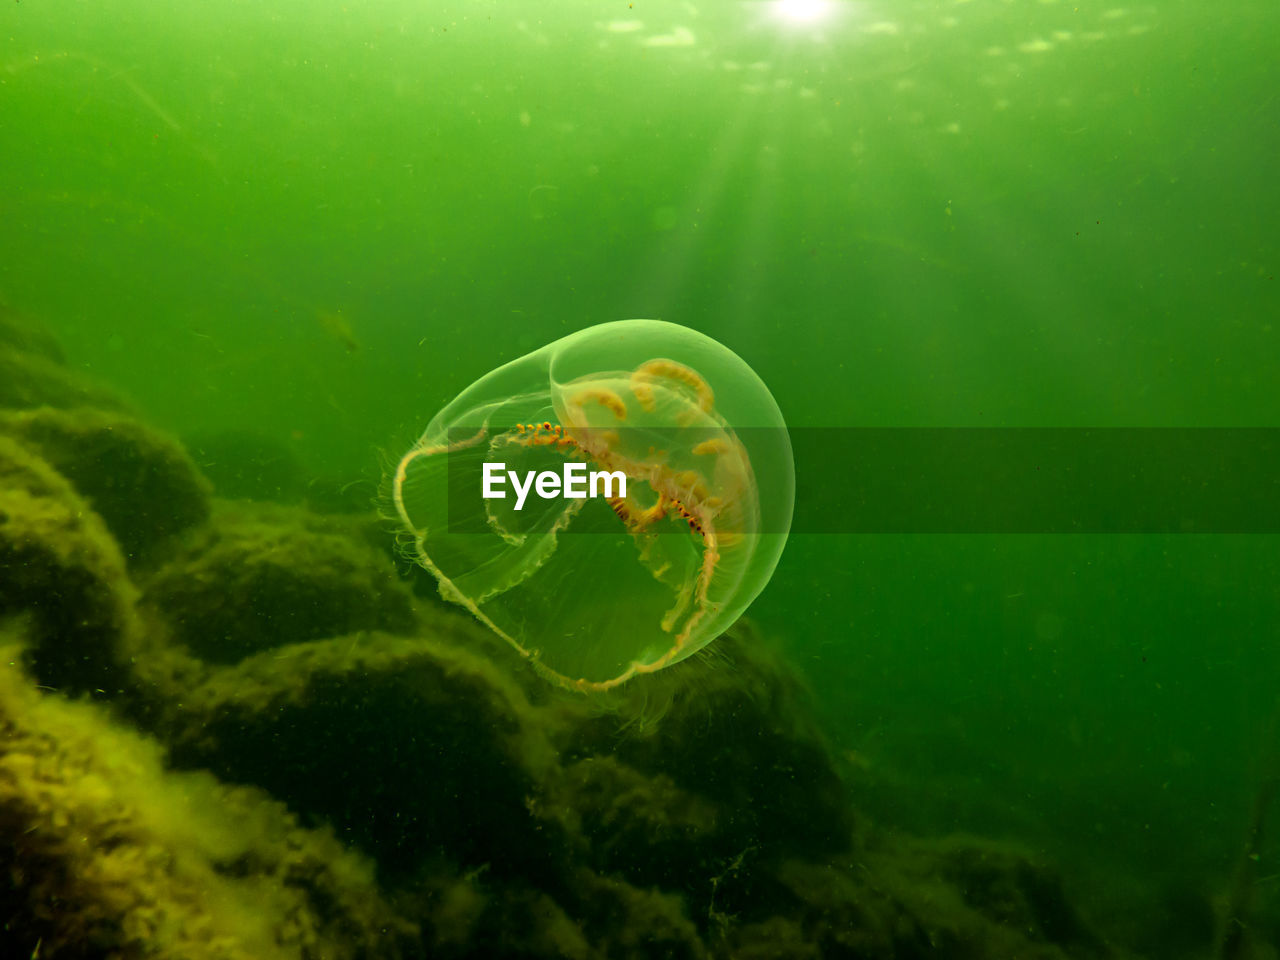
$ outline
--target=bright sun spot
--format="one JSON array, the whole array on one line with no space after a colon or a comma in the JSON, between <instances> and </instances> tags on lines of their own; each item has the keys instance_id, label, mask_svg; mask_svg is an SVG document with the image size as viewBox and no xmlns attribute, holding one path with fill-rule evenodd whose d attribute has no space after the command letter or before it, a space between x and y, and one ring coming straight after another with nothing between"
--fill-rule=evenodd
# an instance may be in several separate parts
<instances>
[{"instance_id":1,"label":"bright sun spot","mask_svg":"<svg viewBox=\"0 0 1280 960\"><path fill-rule=\"evenodd\" d=\"M784 20L795 23L813 23L820 19L828 13L831 5L830 0L775 0L774 9L777 16Z\"/></svg>"}]
</instances>

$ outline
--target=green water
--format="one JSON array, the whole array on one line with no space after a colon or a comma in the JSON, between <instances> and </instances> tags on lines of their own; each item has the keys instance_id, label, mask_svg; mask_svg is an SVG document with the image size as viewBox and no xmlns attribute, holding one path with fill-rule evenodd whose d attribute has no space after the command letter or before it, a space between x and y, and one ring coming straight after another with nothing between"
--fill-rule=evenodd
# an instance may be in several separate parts
<instances>
[{"instance_id":1,"label":"green water","mask_svg":"<svg viewBox=\"0 0 1280 960\"><path fill-rule=\"evenodd\" d=\"M444 403L485 371L588 324L654 316L700 329L740 354L770 386L790 426L1277 426L1278 110L1275 62L1280 14L1267 2L837 2L815 23L787 22L773 4L641 2L260 2L49 4L28 0L0 6L0 293L53 326L77 366L128 391L151 421L180 434L248 427L287 443L316 475L374 481ZM1271 536L864 536L800 533L752 613L810 676L841 744L865 769L864 801L880 818L927 831L965 829L1026 839L1116 886L1226 885L1265 758L1260 733L1277 702L1280 551Z\"/></svg>"}]
</instances>

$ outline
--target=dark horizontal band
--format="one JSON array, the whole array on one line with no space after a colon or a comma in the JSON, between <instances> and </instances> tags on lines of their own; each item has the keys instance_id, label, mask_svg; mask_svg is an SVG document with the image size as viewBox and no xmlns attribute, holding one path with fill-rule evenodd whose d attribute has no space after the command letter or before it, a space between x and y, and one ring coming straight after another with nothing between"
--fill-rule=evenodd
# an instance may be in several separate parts
<instances>
[{"instance_id":1,"label":"dark horizontal band","mask_svg":"<svg viewBox=\"0 0 1280 960\"><path fill-rule=\"evenodd\" d=\"M735 432L750 453L761 499L761 533L840 534L1280 534L1280 428L793 428L787 431L745 428ZM475 513L480 477L474 455L450 459L449 496L468 509L451 513L450 533L485 532ZM793 517L778 490L778 457L794 452L795 500ZM660 442L672 448L700 443L705 432L665 430ZM571 524L562 534L583 532Z\"/></svg>"},{"instance_id":2,"label":"dark horizontal band","mask_svg":"<svg viewBox=\"0 0 1280 960\"><path fill-rule=\"evenodd\" d=\"M791 430L797 472L797 499L792 531L808 533L994 533L1257 534L1280 533L1280 428L837 428Z\"/></svg>"}]
</instances>

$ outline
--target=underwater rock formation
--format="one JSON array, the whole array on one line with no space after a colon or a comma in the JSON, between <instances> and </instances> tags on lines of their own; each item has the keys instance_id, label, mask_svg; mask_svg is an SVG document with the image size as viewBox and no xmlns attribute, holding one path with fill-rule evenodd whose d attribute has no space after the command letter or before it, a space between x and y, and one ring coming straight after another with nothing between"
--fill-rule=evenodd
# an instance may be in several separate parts
<instances>
[{"instance_id":1,"label":"underwater rock formation","mask_svg":"<svg viewBox=\"0 0 1280 960\"><path fill-rule=\"evenodd\" d=\"M60 347L44 328L10 307L0 304L0 409L19 409L47 406L59 408L90 407L113 410L125 410L126 404L114 391L67 367Z\"/></svg>"},{"instance_id":2,"label":"underwater rock formation","mask_svg":"<svg viewBox=\"0 0 1280 960\"><path fill-rule=\"evenodd\" d=\"M683 788L722 806L727 816L721 817L731 853L751 845L765 857L826 855L846 851L853 838L853 817L845 786L836 771L832 755L816 723L809 697L794 673L747 623L743 622L719 639L715 656L697 660L682 669L677 682L665 690L656 685L641 694L661 699L662 707L638 707L659 710L658 719L619 739L608 716L594 717L577 726L565 748L571 752L609 753L649 776L666 777Z\"/></svg>"},{"instance_id":3,"label":"underwater rock formation","mask_svg":"<svg viewBox=\"0 0 1280 960\"><path fill-rule=\"evenodd\" d=\"M41 684L74 693L89 692L104 696L116 695L127 683L127 665L141 629L135 610L137 591L128 578L122 553L101 519L51 465L10 438L0 435L0 620L20 614L31 621L34 641L24 654Z\"/></svg>"},{"instance_id":4,"label":"underwater rock formation","mask_svg":"<svg viewBox=\"0 0 1280 960\"><path fill-rule=\"evenodd\" d=\"M0 853L0 870L10 881L1 895L6 921L0 932L0 955L11 957L141 957L178 960L274 960L313 958L400 957L417 942L417 927L391 909L377 890L370 863L337 842L329 830L304 830L282 805L259 790L223 785L206 773L171 774L164 769L159 745L115 724L101 707L41 694L15 665L14 634L0 634L6 666L0 666Z\"/></svg>"},{"instance_id":5,"label":"underwater rock formation","mask_svg":"<svg viewBox=\"0 0 1280 960\"><path fill-rule=\"evenodd\" d=\"M555 754L523 693L485 660L435 640L361 632L328 640L280 647L208 673L206 681L184 693L182 704L158 721L180 766L210 769L229 780L259 784L297 810L336 826L340 835L374 855L385 875L402 876L437 857L470 869L486 864L494 876L536 871L555 857L554 841L532 817L528 801L555 763Z\"/></svg>"},{"instance_id":6,"label":"underwater rock formation","mask_svg":"<svg viewBox=\"0 0 1280 960\"><path fill-rule=\"evenodd\" d=\"M210 524L190 537L176 556L145 580L145 603L171 626L175 638L207 662L233 663L256 652L292 643L343 635L360 629L413 632L415 625L411 595L396 576L390 561L337 522L285 508L243 504L223 506Z\"/></svg>"},{"instance_id":7,"label":"underwater rock formation","mask_svg":"<svg viewBox=\"0 0 1280 960\"><path fill-rule=\"evenodd\" d=\"M802 684L766 639L741 622L701 655L624 686L608 699L586 699L543 684L512 649L461 611L418 601L375 516L322 516L302 507L214 500L179 444L119 414L85 410L77 408L0 414L0 868L7 877L0 956L195 960L396 958L800 958L1038 960L1121 958L1077 911L1056 872L1023 850L975 838L917 839L885 834L859 812ZM6 355L60 368L56 347L8 334L0 321L0 395ZM111 706L74 701L86 692Z\"/></svg>"},{"instance_id":8,"label":"underwater rock formation","mask_svg":"<svg viewBox=\"0 0 1280 960\"><path fill-rule=\"evenodd\" d=\"M34 322L9 305L0 301L0 352L8 351L33 357L39 357L57 364L65 364L65 356L57 340L48 330Z\"/></svg>"},{"instance_id":9,"label":"underwater rock formation","mask_svg":"<svg viewBox=\"0 0 1280 960\"><path fill-rule=\"evenodd\" d=\"M200 475L184 450L170 438L122 414L88 409L57 410L47 407L15 413L0 413L0 434L12 435L37 452L69 480L107 524L131 564L152 554L156 547L179 532L204 522L208 518L210 489L207 481Z\"/></svg>"}]
</instances>

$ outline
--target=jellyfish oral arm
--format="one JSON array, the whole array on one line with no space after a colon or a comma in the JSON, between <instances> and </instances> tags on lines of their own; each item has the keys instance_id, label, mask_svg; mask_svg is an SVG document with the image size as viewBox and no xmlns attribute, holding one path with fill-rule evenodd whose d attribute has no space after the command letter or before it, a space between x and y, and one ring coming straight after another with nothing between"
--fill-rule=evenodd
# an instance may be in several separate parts
<instances>
[{"instance_id":1,"label":"jellyfish oral arm","mask_svg":"<svg viewBox=\"0 0 1280 960\"><path fill-rule=\"evenodd\" d=\"M577 462L565 462L560 475L553 471L526 471L522 477L517 471L506 470L506 463L484 462L482 476L482 498L487 499L505 499L507 495L500 485L509 480L516 494L515 511L521 511L531 490L544 500L560 497L568 499L584 499L588 497L625 498L627 477L623 471L593 471L588 474L585 463Z\"/></svg>"}]
</instances>

